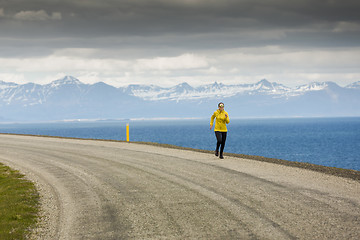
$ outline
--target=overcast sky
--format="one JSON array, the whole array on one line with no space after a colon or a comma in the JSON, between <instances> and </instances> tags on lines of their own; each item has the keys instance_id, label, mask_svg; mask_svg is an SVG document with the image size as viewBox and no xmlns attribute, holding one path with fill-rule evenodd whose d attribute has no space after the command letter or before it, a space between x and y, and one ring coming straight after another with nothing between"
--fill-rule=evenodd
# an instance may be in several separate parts
<instances>
[{"instance_id":1,"label":"overcast sky","mask_svg":"<svg viewBox=\"0 0 360 240\"><path fill-rule=\"evenodd\" d=\"M115 86L125 86L131 84L155 84L161 86L173 86L185 81L194 86L216 82L227 84L253 83L265 78L270 81L284 84L291 87L318 81L333 81L343 86L360 80L360 0L86 0L82 1L66 0L0 0L0 80L20 83L33 82L41 84L47 83L70 74L86 84L102 81Z\"/></svg>"}]
</instances>

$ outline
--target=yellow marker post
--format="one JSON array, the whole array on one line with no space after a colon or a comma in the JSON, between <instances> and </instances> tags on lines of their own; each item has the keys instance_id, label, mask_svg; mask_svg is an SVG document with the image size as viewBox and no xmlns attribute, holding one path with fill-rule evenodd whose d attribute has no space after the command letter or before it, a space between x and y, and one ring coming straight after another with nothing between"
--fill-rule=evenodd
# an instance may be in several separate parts
<instances>
[{"instance_id":1,"label":"yellow marker post","mask_svg":"<svg viewBox=\"0 0 360 240\"><path fill-rule=\"evenodd\" d=\"M127 122L126 127L126 141L129 142L129 125Z\"/></svg>"}]
</instances>

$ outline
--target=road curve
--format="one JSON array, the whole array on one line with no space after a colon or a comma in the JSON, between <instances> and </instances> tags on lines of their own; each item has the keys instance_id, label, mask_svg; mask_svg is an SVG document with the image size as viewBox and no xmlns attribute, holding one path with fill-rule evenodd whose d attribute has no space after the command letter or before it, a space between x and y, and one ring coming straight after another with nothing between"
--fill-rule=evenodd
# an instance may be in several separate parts
<instances>
[{"instance_id":1,"label":"road curve","mask_svg":"<svg viewBox=\"0 0 360 240\"><path fill-rule=\"evenodd\" d=\"M228 157L221 161L211 154L132 143L26 136L0 134L0 162L20 170L36 183L42 197L43 212L45 220L35 234L36 238L43 239L360 239L360 182L307 170L258 161Z\"/></svg>"}]
</instances>

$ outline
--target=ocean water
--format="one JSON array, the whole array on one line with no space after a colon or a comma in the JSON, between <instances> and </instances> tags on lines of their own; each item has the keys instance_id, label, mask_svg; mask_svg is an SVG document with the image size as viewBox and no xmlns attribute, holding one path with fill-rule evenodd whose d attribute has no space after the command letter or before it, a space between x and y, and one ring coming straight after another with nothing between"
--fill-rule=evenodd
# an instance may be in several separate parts
<instances>
[{"instance_id":1,"label":"ocean water","mask_svg":"<svg viewBox=\"0 0 360 240\"><path fill-rule=\"evenodd\" d=\"M292 161L307 162L327 166L350 169L360 170L360 117L351 118L303 118L281 119L232 119L228 127L228 134L225 148L225 152L237 153L282 159ZM126 140L126 122L130 127L130 141L139 141L163 143L186 147L210 150L214 150L216 143L214 131L209 129L209 119L200 120L164 120L101 122L70 122L48 123L16 124L0 124L0 133L14 133L44 135L85 138Z\"/></svg>"}]
</instances>

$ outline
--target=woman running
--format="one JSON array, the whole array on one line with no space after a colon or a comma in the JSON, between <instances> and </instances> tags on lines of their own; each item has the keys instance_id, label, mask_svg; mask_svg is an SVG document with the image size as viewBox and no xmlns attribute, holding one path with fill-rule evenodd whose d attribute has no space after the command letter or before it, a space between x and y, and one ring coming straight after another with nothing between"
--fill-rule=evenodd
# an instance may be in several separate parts
<instances>
[{"instance_id":1,"label":"woman running","mask_svg":"<svg viewBox=\"0 0 360 240\"><path fill-rule=\"evenodd\" d=\"M218 105L218 110L215 111L211 117L210 125L210 129L212 129L214 120L216 117L214 132L215 130L215 134L217 141L217 143L215 152L215 156L219 156L220 159L223 159L223 152L226 140L227 134L227 129L226 125L230 122L228 114L224 109L224 103L220 102ZM220 149L220 157L219 154L219 147Z\"/></svg>"}]
</instances>

